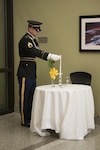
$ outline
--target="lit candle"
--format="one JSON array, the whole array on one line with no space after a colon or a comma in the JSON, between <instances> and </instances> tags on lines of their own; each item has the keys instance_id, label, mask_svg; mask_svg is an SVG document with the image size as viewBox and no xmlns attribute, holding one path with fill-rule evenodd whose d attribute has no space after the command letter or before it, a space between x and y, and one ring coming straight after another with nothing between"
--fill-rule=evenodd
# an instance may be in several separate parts
<instances>
[{"instance_id":1,"label":"lit candle","mask_svg":"<svg viewBox=\"0 0 100 150\"><path fill-rule=\"evenodd\" d=\"M60 61L59 74L61 78L62 72L62 67L61 69L62 65L62 56L60 54Z\"/></svg>"}]
</instances>

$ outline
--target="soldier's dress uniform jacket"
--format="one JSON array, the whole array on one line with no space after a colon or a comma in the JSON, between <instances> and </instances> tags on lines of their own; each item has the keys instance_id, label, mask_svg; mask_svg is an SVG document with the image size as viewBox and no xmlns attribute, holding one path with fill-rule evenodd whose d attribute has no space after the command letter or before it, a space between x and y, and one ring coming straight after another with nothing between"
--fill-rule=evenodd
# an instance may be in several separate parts
<instances>
[{"instance_id":1,"label":"soldier's dress uniform jacket","mask_svg":"<svg viewBox=\"0 0 100 150\"><path fill-rule=\"evenodd\" d=\"M17 73L20 90L19 89L20 101L20 106L21 120L21 124L24 125L28 125L26 124L30 123L31 115L32 104L33 96L36 85L36 62L35 58L38 57L42 59L47 60L47 57L49 53L43 51L39 49L39 47L38 43L33 35L32 36L30 32L27 32L21 39L19 42L19 50L20 62L19 64ZM28 88L25 87L29 86L28 87ZM30 95L32 96L29 96Z\"/></svg>"},{"instance_id":2,"label":"soldier's dress uniform jacket","mask_svg":"<svg viewBox=\"0 0 100 150\"><path fill-rule=\"evenodd\" d=\"M19 50L20 62L17 74L18 76L23 77L29 78L34 80L35 78L36 80L36 63L35 58L37 57L41 58L45 60L47 60L47 57L49 53L43 51L39 49L39 46L35 38L28 32L22 37L22 38L19 43Z\"/></svg>"}]
</instances>

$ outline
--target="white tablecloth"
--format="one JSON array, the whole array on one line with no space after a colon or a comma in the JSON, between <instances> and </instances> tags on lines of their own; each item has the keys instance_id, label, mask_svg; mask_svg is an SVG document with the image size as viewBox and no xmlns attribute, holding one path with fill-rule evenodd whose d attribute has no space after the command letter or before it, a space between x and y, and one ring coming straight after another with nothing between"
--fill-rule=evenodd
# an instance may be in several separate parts
<instances>
[{"instance_id":1,"label":"white tablecloth","mask_svg":"<svg viewBox=\"0 0 100 150\"><path fill-rule=\"evenodd\" d=\"M87 135L91 130L95 128L94 119L94 101L91 86L75 84L68 84L70 85L65 85L61 86L57 85L54 88L50 85L38 86L35 91L33 101L32 113L31 120L30 130L33 132L37 132L40 136L44 136L45 135L43 131L45 129L50 129L55 130L56 133L59 133L59 137L62 139L68 139L83 140L85 135Z\"/></svg>"}]
</instances>

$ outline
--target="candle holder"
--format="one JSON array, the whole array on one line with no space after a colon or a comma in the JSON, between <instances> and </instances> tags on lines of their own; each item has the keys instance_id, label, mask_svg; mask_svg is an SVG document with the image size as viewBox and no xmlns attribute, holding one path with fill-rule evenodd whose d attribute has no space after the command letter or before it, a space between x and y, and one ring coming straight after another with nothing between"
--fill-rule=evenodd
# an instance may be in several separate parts
<instances>
[{"instance_id":1,"label":"candle holder","mask_svg":"<svg viewBox=\"0 0 100 150\"><path fill-rule=\"evenodd\" d=\"M59 86L62 86L62 74L64 73L59 73Z\"/></svg>"}]
</instances>

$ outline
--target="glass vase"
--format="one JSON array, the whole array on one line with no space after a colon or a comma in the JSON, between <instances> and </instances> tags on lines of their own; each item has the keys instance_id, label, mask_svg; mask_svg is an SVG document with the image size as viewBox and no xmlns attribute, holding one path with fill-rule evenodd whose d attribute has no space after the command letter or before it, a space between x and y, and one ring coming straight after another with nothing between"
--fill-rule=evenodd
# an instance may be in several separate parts
<instances>
[{"instance_id":1,"label":"glass vase","mask_svg":"<svg viewBox=\"0 0 100 150\"><path fill-rule=\"evenodd\" d=\"M55 87L55 80L53 79L51 79L51 86L54 87Z\"/></svg>"}]
</instances>

